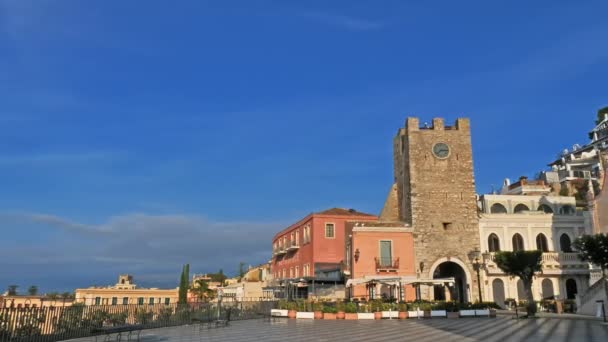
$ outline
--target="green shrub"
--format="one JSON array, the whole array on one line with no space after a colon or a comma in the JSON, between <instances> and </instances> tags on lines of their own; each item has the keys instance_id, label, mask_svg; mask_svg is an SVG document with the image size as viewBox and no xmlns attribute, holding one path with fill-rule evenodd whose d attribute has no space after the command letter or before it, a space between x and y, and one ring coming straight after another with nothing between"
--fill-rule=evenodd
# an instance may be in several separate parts
<instances>
[{"instance_id":1,"label":"green shrub","mask_svg":"<svg viewBox=\"0 0 608 342\"><path fill-rule=\"evenodd\" d=\"M312 304L313 308L313 311L323 311L324 307L324 304L321 302L316 302Z\"/></svg>"},{"instance_id":2,"label":"green shrub","mask_svg":"<svg viewBox=\"0 0 608 342\"><path fill-rule=\"evenodd\" d=\"M328 306L324 306L323 311L325 313L337 313L338 311L339 310L335 307L327 305Z\"/></svg>"},{"instance_id":3,"label":"green shrub","mask_svg":"<svg viewBox=\"0 0 608 342\"><path fill-rule=\"evenodd\" d=\"M399 303L398 306L398 311L400 312L404 312L408 311L408 305L405 303Z\"/></svg>"},{"instance_id":4,"label":"green shrub","mask_svg":"<svg viewBox=\"0 0 608 342\"><path fill-rule=\"evenodd\" d=\"M352 302L350 303L345 304L344 309L345 312L348 313L356 313L357 311L357 304Z\"/></svg>"}]
</instances>

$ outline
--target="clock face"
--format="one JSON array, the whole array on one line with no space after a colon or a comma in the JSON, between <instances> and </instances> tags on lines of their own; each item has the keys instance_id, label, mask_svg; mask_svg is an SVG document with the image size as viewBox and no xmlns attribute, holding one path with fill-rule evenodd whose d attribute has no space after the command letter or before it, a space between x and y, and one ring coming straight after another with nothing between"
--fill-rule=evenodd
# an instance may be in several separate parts
<instances>
[{"instance_id":1,"label":"clock face","mask_svg":"<svg viewBox=\"0 0 608 342\"><path fill-rule=\"evenodd\" d=\"M437 158L441 159L445 159L449 157L450 153L450 148L448 144L440 142L442 143L438 143L433 146L433 153Z\"/></svg>"}]
</instances>

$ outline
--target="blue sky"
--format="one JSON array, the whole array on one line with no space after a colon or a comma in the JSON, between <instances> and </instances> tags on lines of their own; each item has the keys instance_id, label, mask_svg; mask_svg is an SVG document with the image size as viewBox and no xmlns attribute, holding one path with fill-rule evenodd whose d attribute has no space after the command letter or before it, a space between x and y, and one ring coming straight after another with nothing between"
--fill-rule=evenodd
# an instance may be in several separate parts
<instances>
[{"instance_id":1,"label":"blue sky","mask_svg":"<svg viewBox=\"0 0 608 342\"><path fill-rule=\"evenodd\" d=\"M272 233L311 212L335 206L379 213L392 181L392 138L407 116L419 116L424 123L439 115L452 123L459 116L471 117L478 192L487 192L505 178L536 174L564 148L585 142L598 108L607 105L608 51L607 1L440 1L423 3L414 1L56 1L0 0L0 218L3 247L0 251L0 286L37 284L44 290L69 290L82 286L113 283L118 273L132 272L141 285L176 286L182 262L190 262L195 273L222 269L234 274L240 261L256 264L269 259Z\"/></svg>"}]
</instances>

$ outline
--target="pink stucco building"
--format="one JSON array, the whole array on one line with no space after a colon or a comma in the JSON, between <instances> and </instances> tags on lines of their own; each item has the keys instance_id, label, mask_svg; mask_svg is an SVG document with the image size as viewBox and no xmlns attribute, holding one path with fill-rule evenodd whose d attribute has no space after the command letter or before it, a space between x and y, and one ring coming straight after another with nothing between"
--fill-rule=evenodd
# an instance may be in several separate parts
<instances>
[{"instance_id":1,"label":"pink stucco building","mask_svg":"<svg viewBox=\"0 0 608 342\"><path fill-rule=\"evenodd\" d=\"M368 222L378 220L375 215L359 212L353 209L332 208L321 212L312 213L276 234L273 240L273 250L272 271L274 279L282 286L289 284L296 284L296 296L308 296L309 291L315 291L315 283L317 291L325 284L343 284L342 272L345 264L345 243L346 239L345 226L348 221Z\"/></svg>"}]
</instances>

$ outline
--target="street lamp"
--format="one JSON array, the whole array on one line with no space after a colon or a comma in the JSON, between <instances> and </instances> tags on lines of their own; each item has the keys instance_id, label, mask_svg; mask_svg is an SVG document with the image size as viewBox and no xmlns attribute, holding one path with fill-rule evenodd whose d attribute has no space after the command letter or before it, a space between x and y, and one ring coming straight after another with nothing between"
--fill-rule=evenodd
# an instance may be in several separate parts
<instances>
[{"instance_id":1,"label":"street lamp","mask_svg":"<svg viewBox=\"0 0 608 342\"><path fill-rule=\"evenodd\" d=\"M480 270L484 264L484 260L482 259L482 255L478 248L475 248L475 250L471 251L468 255L469 258L471 263L472 263L473 267L477 274L478 288L479 301L482 302L483 301L482 296L481 283L480 274Z\"/></svg>"}]
</instances>

